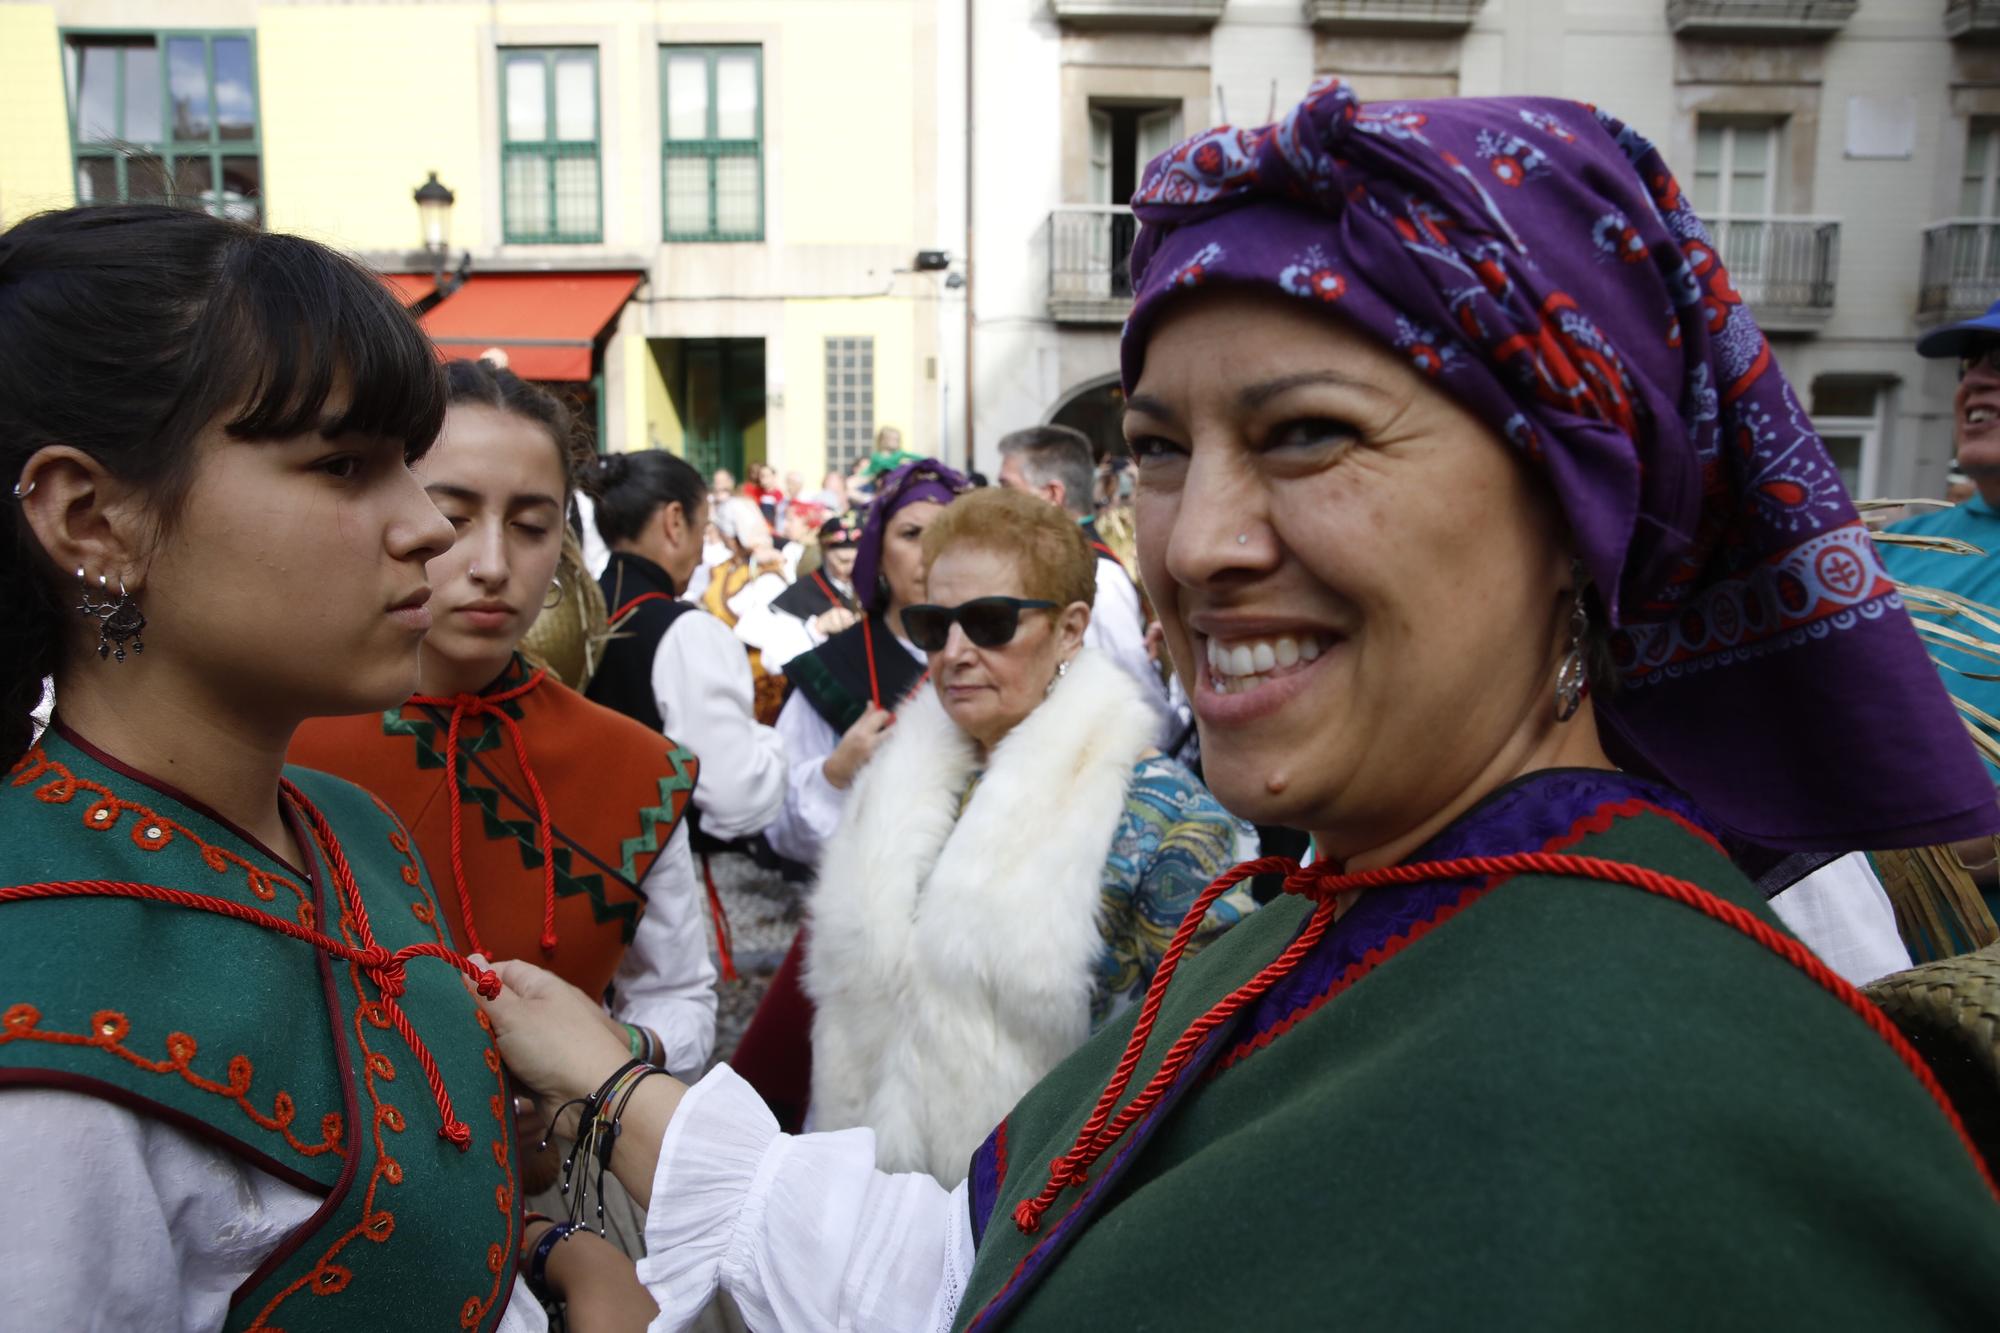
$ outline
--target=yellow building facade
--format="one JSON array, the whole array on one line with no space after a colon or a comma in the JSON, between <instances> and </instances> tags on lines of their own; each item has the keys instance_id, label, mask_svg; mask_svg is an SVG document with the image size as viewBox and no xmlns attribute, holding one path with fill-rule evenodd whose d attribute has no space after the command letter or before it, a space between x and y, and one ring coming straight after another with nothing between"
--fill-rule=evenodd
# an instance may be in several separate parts
<instances>
[{"instance_id":1,"label":"yellow building facade","mask_svg":"<svg viewBox=\"0 0 2000 1333\"><path fill-rule=\"evenodd\" d=\"M61 0L0 5L0 224L48 207L166 195L351 250L384 273L422 274L431 267L412 194L432 173L452 191L447 267L467 273L464 287L416 305L448 353L474 355L487 335L528 368L555 364L543 353L570 348L562 375L598 422L606 449L670 447L706 468L770 462L809 479L865 453L876 428L895 425L918 448L940 432L939 273L915 271L917 251L938 246L933 0L446 0L377 4L196 0ZM629 274L635 291L586 336L554 317L541 338L534 276Z\"/></svg>"}]
</instances>

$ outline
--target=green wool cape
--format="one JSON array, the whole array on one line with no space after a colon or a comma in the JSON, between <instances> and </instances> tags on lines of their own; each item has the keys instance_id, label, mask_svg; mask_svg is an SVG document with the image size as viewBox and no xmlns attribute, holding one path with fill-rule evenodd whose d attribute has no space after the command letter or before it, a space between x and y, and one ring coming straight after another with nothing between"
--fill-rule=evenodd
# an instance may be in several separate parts
<instances>
[{"instance_id":1,"label":"green wool cape","mask_svg":"<svg viewBox=\"0 0 2000 1333\"><path fill-rule=\"evenodd\" d=\"M269 928L182 905L111 897L63 896L0 902L0 1087L43 1087L92 1094L168 1123L326 1201L234 1294L227 1329L339 1330L495 1328L511 1295L520 1224L510 1093L486 1020L451 966L431 958L410 959L399 1003L430 1052L472 1143L462 1150L440 1137L441 1115L415 1056L380 1007L376 981L359 967ZM304 876L211 813L102 755L57 725L0 782L0 887L107 880L157 885L259 910L359 946L359 938L304 821L291 811L294 835L314 863ZM331 825L351 867L378 943L388 952L418 942L447 943L427 879L399 821L365 791L322 774L293 769L289 776Z\"/></svg>"},{"instance_id":2,"label":"green wool cape","mask_svg":"<svg viewBox=\"0 0 2000 1333\"><path fill-rule=\"evenodd\" d=\"M1748 937L1680 903L1610 882L1528 875L1368 892L1285 981L1209 1039L1159 1111L1123 1135L1026 1235L1012 1216L1072 1142L1123 1051L1132 1017L1109 1025L1025 1098L975 1157L969 1188L978 1252L956 1327L1031 1330L1992 1329L2000 1326L2000 1208L1941 1110L1883 1039L1810 977ZM1619 775L1560 772L1530 778L1485 803L1412 860L1550 849L1610 859L1688 879L1776 926L1776 919L1675 795ZM1123 1103L1145 1086L1176 1036L1204 1010L1278 956L1303 926L1311 904L1288 897L1249 917L1180 970Z\"/></svg>"}]
</instances>

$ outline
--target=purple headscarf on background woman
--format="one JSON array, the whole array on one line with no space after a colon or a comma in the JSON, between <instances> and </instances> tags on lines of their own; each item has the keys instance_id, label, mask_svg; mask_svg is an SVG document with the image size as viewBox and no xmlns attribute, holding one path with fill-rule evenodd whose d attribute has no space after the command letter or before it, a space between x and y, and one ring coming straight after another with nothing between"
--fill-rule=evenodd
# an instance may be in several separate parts
<instances>
[{"instance_id":1,"label":"purple headscarf on background woman","mask_svg":"<svg viewBox=\"0 0 2000 1333\"><path fill-rule=\"evenodd\" d=\"M1220 128L1186 142L1152 163L1133 205L1143 225L1131 260L1137 299L1122 342L1125 390L1139 378L1149 328L1180 288L1249 283L1328 306L1406 356L1536 465L1552 486L1613 634L1619 689L1596 705L1615 759L1678 784L1739 837L1780 849L1884 848L1977 836L1999 825L1993 789L1823 446L1675 179L1647 140L1588 105L1544 99L1475 99L1361 106L1347 87L1326 82L1281 123L1258 130Z\"/></svg>"},{"instance_id":2,"label":"purple headscarf on background woman","mask_svg":"<svg viewBox=\"0 0 2000 1333\"><path fill-rule=\"evenodd\" d=\"M889 597L880 580L882 553L888 522L900 509L924 500L946 505L972 487L966 476L933 459L923 459L903 465L884 475L878 485L861 530L853 574L855 592L867 610L878 612L888 607Z\"/></svg>"}]
</instances>

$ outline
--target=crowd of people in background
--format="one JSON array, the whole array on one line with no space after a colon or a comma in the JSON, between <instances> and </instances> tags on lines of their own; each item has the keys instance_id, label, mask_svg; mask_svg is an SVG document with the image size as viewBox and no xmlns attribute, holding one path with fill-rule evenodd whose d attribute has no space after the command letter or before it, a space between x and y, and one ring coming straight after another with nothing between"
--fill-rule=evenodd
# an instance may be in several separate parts
<instances>
[{"instance_id":1,"label":"crowd of people in background","mask_svg":"<svg viewBox=\"0 0 2000 1333\"><path fill-rule=\"evenodd\" d=\"M0 633L0 1190L25 1213L0 1239L0 1310L32 1327L543 1329L809 1329L1634 1326L1989 1327L2000 1300L1999 1137L1857 988L1912 965L1892 851L1944 848L1971 884L1992 885L2000 749L1995 647L1937 624L1992 623L2000 479L2000 306L1923 343L1959 363L1959 464L1975 493L1872 534L1809 428L1791 390L1659 154L1603 112L1526 98L1367 110L1335 82L1262 132L1214 130L1154 162L1138 195L1121 445L1033 422L999 438L990 481L884 426L847 471L699 470L675 452L598 453L562 402L491 359L446 362L371 273L319 244L165 206L43 214L0 234L0 460L12 482ZM784 905L753 962L736 936L752 896ZM1974 889L1952 901L1965 946L1998 934Z\"/></svg>"}]
</instances>

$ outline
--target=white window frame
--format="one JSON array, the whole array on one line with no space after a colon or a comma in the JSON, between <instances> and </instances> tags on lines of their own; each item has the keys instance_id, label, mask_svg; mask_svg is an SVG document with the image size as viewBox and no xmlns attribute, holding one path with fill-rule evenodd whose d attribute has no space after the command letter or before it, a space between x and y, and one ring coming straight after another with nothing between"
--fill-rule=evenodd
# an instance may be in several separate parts
<instances>
[{"instance_id":1,"label":"white window frame","mask_svg":"<svg viewBox=\"0 0 2000 1333\"><path fill-rule=\"evenodd\" d=\"M1861 449L1857 467L1856 498L1869 498L1879 494L1879 479L1882 436L1881 395L1876 394L1877 410L1873 416L1834 416L1814 418L1814 427L1819 436L1860 437Z\"/></svg>"}]
</instances>

